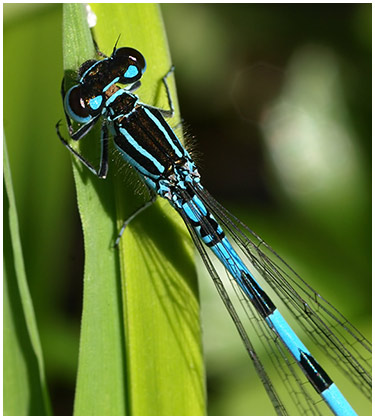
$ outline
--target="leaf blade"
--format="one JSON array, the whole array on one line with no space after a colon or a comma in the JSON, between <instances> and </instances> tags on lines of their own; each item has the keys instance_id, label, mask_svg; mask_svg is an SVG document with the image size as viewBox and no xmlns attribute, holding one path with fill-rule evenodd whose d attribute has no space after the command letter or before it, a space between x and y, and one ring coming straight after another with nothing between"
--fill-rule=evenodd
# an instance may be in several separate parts
<instances>
[{"instance_id":1,"label":"leaf blade","mask_svg":"<svg viewBox=\"0 0 375 419\"><path fill-rule=\"evenodd\" d=\"M176 221L176 213L165 203L158 203L135 219L128 227L121 241L119 255L111 246L123 220L141 205L139 197L134 196L132 180L118 176L119 167L112 162L107 182L95 179L78 165L74 163L78 200L85 238L85 285L80 356L75 407L75 415L99 414L103 415L146 414L160 415L175 414L203 414L205 397L197 286L190 241L181 221ZM167 107L167 101L160 80L170 68L169 53L165 46L165 34L159 11L156 5L104 5L91 5L99 20L94 33L100 49L110 55L119 33L126 38L126 45L140 49L147 56L149 76L138 93L145 102ZM182 290L177 294L178 303L165 297L171 287ZM109 321L111 330L106 341L104 331ZM116 307L109 316L108 304ZM105 344L113 340L114 346L105 348ZM92 136L92 143L98 139L98 132ZM126 172L127 177L134 178L134 173ZM107 368L98 367L103 361ZM111 359L104 358L113 352L115 348ZM131 40L129 34L137 34ZM164 229L158 229L163 221ZM118 290L121 279L122 291Z\"/></svg>"},{"instance_id":2,"label":"leaf blade","mask_svg":"<svg viewBox=\"0 0 375 419\"><path fill-rule=\"evenodd\" d=\"M5 190L4 199L5 203L4 220L4 343L4 393L4 415L43 415L50 414L50 404L45 376L43 356L32 302L27 283L19 231L17 214L5 139L4 142L4 178Z\"/></svg>"}]
</instances>

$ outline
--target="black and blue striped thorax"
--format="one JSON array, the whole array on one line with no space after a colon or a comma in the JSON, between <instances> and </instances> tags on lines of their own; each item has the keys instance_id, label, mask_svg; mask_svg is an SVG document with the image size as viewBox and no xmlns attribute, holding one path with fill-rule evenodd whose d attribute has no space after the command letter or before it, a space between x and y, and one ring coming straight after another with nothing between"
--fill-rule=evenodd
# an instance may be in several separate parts
<instances>
[{"instance_id":1,"label":"black and blue striped thorax","mask_svg":"<svg viewBox=\"0 0 375 419\"><path fill-rule=\"evenodd\" d=\"M148 186L158 194L167 199L175 206L180 208L188 197L189 185L199 183L200 177L195 164L171 128L166 122L158 109L141 103L136 95L131 92L140 86L140 79L146 68L146 62L141 53L131 48L120 48L114 50L111 56L100 60L89 60L82 64L79 70L79 83L71 88L65 96L64 103L67 114L75 121L86 126L103 116L103 124L107 126L114 139L114 143L124 159L132 165L142 176Z\"/></svg>"}]
</instances>

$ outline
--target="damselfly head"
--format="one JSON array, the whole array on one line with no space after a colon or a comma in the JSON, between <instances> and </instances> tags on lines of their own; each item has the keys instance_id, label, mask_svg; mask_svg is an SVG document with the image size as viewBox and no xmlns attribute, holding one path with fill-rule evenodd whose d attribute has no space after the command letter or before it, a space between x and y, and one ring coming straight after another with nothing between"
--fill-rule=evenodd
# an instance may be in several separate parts
<instances>
[{"instance_id":1,"label":"damselfly head","mask_svg":"<svg viewBox=\"0 0 375 419\"><path fill-rule=\"evenodd\" d=\"M118 90L115 84L133 85L139 81L143 74L146 68L146 62L144 57L138 50L128 47L123 47L114 50L111 56L100 60L88 60L81 65L78 71L79 83L71 88L66 94L64 98L64 104L67 114L74 120L79 123L87 123L94 117L101 113L106 99Z\"/></svg>"}]
</instances>

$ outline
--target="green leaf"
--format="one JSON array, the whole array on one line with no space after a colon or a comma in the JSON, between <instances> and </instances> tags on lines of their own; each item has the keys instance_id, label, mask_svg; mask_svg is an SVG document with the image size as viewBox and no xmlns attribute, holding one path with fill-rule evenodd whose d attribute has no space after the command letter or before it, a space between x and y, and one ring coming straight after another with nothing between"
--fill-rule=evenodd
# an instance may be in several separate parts
<instances>
[{"instance_id":1,"label":"green leaf","mask_svg":"<svg viewBox=\"0 0 375 419\"><path fill-rule=\"evenodd\" d=\"M19 234L18 222L6 144L4 139L4 187L5 191L4 198L4 265L3 269L4 275L4 356L4 392L3 396L4 406L4 415L43 415L50 414L50 405L45 377L43 357L32 302L27 283Z\"/></svg>"},{"instance_id":2,"label":"green leaf","mask_svg":"<svg viewBox=\"0 0 375 419\"><path fill-rule=\"evenodd\" d=\"M82 415L203 415L205 395L197 285L191 243L188 233L168 203L159 201L141 214L128 226L120 242L119 250L112 247L124 220L128 217L148 199L147 194L135 195L134 189L140 190L140 181L133 171L125 168L121 162L111 161L107 180L99 180L74 160L74 170L79 208L84 233L85 251L84 305L83 310L78 374L74 414ZM97 17L97 24L94 31L97 44L103 53L110 55L120 34L119 46L130 46L139 49L147 59L147 69L139 93L141 101L167 109L167 99L161 80L171 66L163 25L157 5L135 4L93 4L92 7ZM64 32L69 33L77 29L77 34L64 37L64 54L82 56L83 52L74 52L76 48L91 49L83 28L87 28L84 15L79 5L64 4ZM92 162L97 162L99 131L95 131L80 141L80 152ZM73 57L64 57L64 63L74 63L64 69L68 76L76 61ZM169 81L174 99L176 95L172 77ZM178 116L171 122L172 126L178 123Z\"/></svg>"},{"instance_id":3,"label":"green leaf","mask_svg":"<svg viewBox=\"0 0 375 419\"><path fill-rule=\"evenodd\" d=\"M74 232L77 225L78 213L74 199L75 193L69 153L64 153L64 149L56 136L55 123L63 117L60 90L62 75L62 4L4 5L4 112L4 126L12 175L23 254L29 289L32 297L43 351L47 379L49 383L53 382L55 391L51 390L51 399L55 401L56 386L73 389L76 376L78 357L79 331L80 292L82 287L80 275L83 269L77 261L83 253L83 247ZM72 412L73 401L72 397L56 406L56 414L68 414ZM17 7L17 12L9 18L9 8ZM78 295L76 299L70 297L75 291Z\"/></svg>"}]
</instances>

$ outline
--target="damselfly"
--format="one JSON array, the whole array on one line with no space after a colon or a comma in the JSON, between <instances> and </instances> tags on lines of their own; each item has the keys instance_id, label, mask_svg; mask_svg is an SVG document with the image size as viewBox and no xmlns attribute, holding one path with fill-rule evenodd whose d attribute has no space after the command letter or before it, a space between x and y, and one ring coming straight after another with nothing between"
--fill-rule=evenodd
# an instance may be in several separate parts
<instances>
[{"instance_id":1,"label":"damselfly","mask_svg":"<svg viewBox=\"0 0 375 419\"><path fill-rule=\"evenodd\" d=\"M317 343L325 348L342 370L348 374L358 387L370 395L371 379L369 358L371 351L370 344L362 334L353 326L343 316L304 281L258 236L240 221L223 208L202 186L199 172L192 158L164 118L172 116L174 112L167 81L170 72L162 79L171 109L164 110L142 103L133 92L141 85L140 80L146 68L146 61L140 52L131 48L115 48L109 58L100 52L101 59L85 61L80 67L78 73L78 83L65 92L63 79L62 90L64 108L70 136L74 140L81 140L98 121L102 119L101 150L101 162L98 170L86 159L71 147L61 134L57 123L57 132L62 143L93 173L100 178L105 178L108 171L108 151L109 135L113 136L114 144L124 160L134 167L150 190L168 201L182 217L225 305L229 312L270 398L278 414L288 414L254 349L245 327L206 250L210 250L225 268L250 323L269 349L276 368L280 370L284 381L292 386L290 392L295 392L295 403L305 406L301 413L308 414L319 414L319 407L310 398L294 369L296 363L316 391L336 415L355 415L354 411L332 380L293 331L258 281L260 277ZM81 125L74 132L72 120ZM292 390L296 382L299 390ZM274 351L280 351L276 357Z\"/></svg>"}]
</instances>

